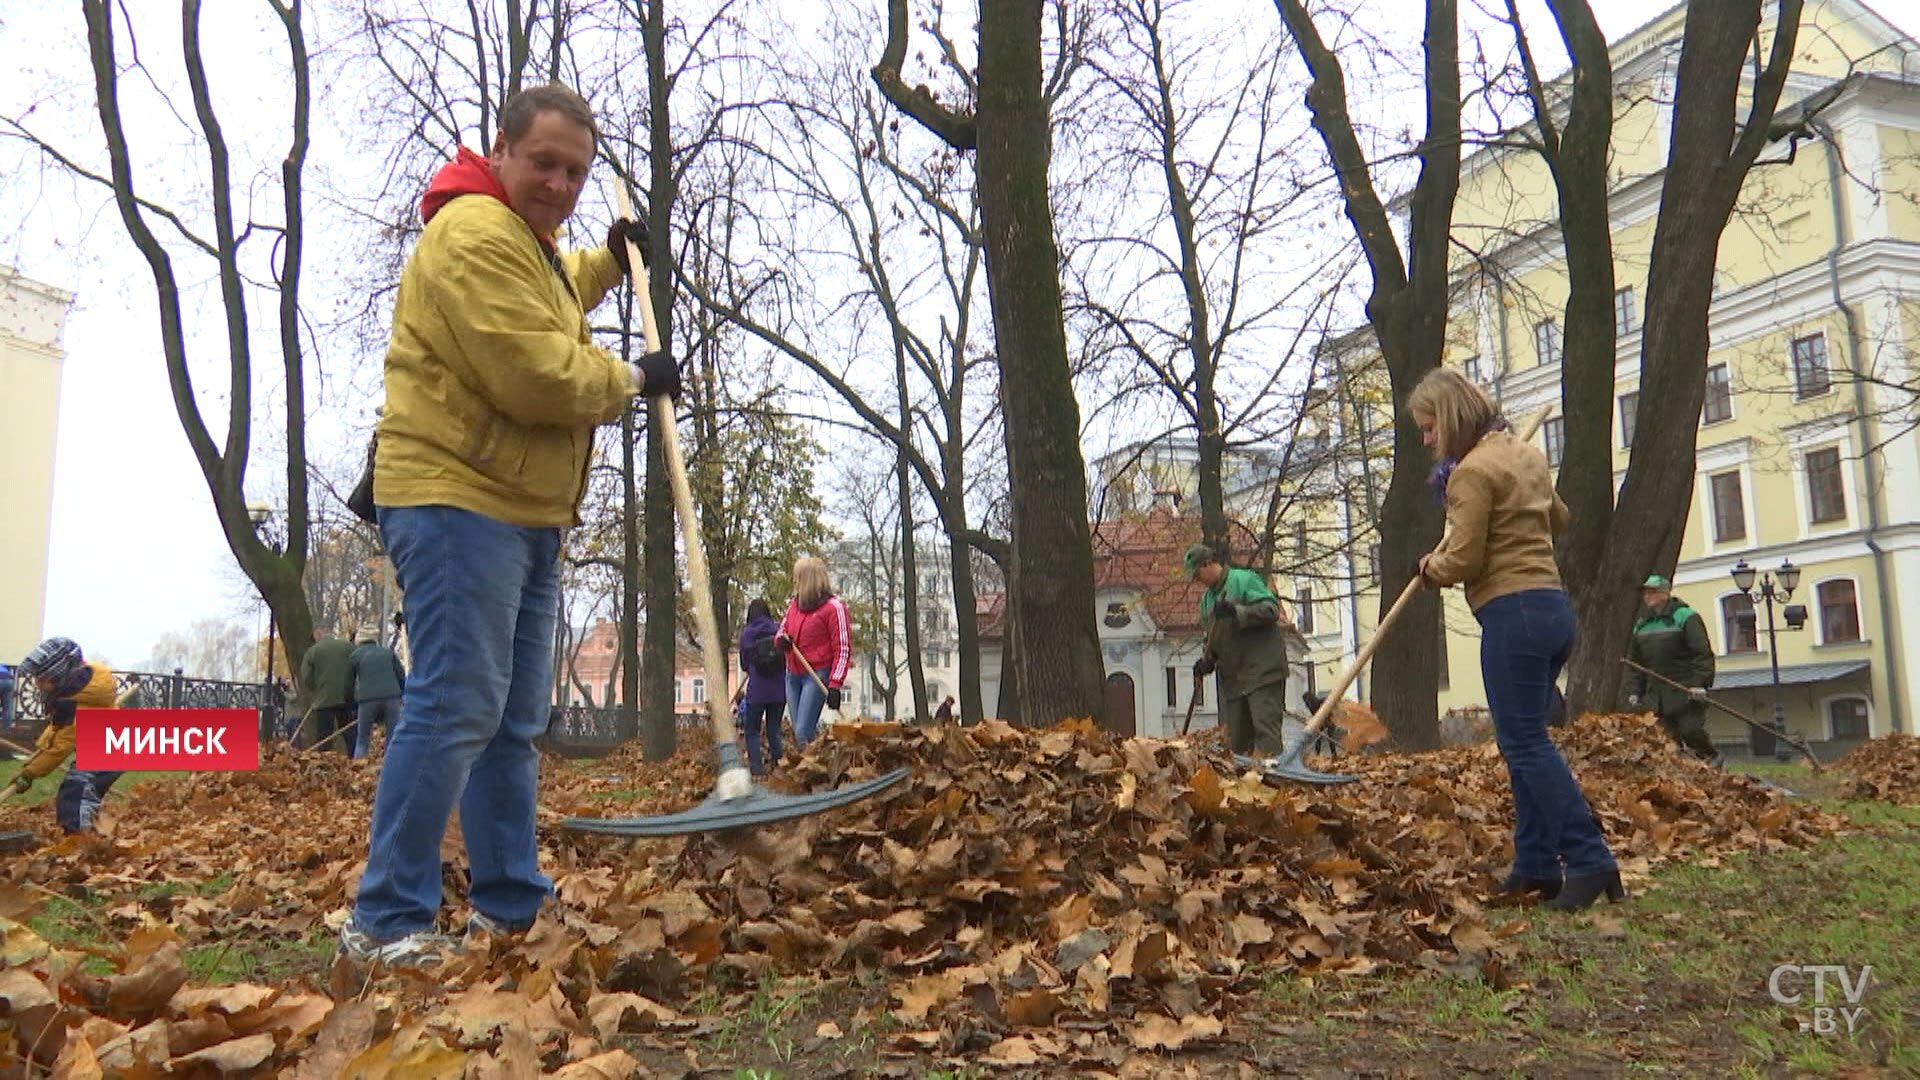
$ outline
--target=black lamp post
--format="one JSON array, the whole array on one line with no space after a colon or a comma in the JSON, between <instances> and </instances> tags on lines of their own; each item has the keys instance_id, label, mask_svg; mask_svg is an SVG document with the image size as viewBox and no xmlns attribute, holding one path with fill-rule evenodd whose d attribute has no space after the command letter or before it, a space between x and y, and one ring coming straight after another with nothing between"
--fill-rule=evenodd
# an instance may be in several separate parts
<instances>
[{"instance_id":1,"label":"black lamp post","mask_svg":"<svg viewBox=\"0 0 1920 1080\"><path fill-rule=\"evenodd\" d=\"M262 592L262 599L269 611L269 634L266 665L265 686L271 723L277 731L279 720L278 697L274 680L274 673L277 621L270 602ZM255 532L277 557L283 552L283 543L273 525L275 511L271 506L263 503L249 503L248 514Z\"/></svg>"},{"instance_id":2,"label":"black lamp post","mask_svg":"<svg viewBox=\"0 0 1920 1080\"><path fill-rule=\"evenodd\" d=\"M1730 573L1737 588L1754 603L1764 602L1766 607L1768 643L1773 694L1773 722L1776 760L1784 762L1791 758L1791 752L1784 738L1786 731L1778 658L1777 631L1774 618L1774 606L1776 601L1785 606L1799 582L1802 571L1787 558L1774 573L1759 573L1742 558ZM1799 629L1805 622L1805 607L1793 604L1785 609L1790 631ZM1756 591L1756 576L1760 582Z\"/></svg>"}]
</instances>

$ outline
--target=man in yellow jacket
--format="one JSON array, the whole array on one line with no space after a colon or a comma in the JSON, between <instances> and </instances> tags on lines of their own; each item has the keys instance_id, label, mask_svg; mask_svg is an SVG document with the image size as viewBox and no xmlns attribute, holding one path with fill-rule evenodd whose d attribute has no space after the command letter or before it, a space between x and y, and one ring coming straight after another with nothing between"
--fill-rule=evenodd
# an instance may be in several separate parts
<instances>
[{"instance_id":1,"label":"man in yellow jacket","mask_svg":"<svg viewBox=\"0 0 1920 1080\"><path fill-rule=\"evenodd\" d=\"M41 642L17 667L21 675L32 678L48 712L48 723L37 738L35 754L25 762L10 784L14 794L24 793L35 780L52 772L73 754L76 741L75 722L78 708L111 708L117 706L115 675L105 663L86 661L81 647L69 638L57 637ZM56 794L56 819L67 833L89 831L106 794L122 773L69 769Z\"/></svg>"},{"instance_id":2,"label":"man in yellow jacket","mask_svg":"<svg viewBox=\"0 0 1920 1080\"><path fill-rule=\"evenodd\" d=\"M594 156L595 124L589 105L568 87L552 84L518 92L501 107L499 136L487 158L464 149L436 175L422 201L424 228L400 281L385 371L386 401L377 434L372 490L380 531L405 597L413 666L388 746L373 807L367 863L340 950L354 961L423 966L442 961L460 942L435 932L441 901L441 841L456 803L471 867L469 932L512 933L529 927L553 888L536 863L535 798L539 759L532 740L547 727L562 529L576 523L597 425L620 418L636 395L678 395L679 371L669 354L651 353L629 366L591 343L587 315L627 272L625 242L648 243L638 223L615 221L607 247L562 254L555 242L585 183Z\"/></svg>"}]
</instances>

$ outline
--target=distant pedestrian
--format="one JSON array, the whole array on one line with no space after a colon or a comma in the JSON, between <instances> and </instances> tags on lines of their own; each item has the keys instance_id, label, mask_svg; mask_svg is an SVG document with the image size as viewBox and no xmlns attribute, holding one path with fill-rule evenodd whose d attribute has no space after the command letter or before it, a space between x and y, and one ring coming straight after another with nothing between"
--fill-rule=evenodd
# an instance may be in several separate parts
<instances>
[{"instance_id":1,"label":"distant pedestrian","mask_svg":"<svg viewBox=\"0 0 1920 1080\"><path fill-rule=\"evenodd\" d=\"M306 697L306 719L303 726L304 740L296 738L296 744L305 747L317 746L331 739L330 747L350 757L353 747L342 738L333 738L351 722L352 646L344 639L333 636L329 627L319 627L314 630L315 640L300 664L299 680Z\"/></svg>"},{"instance_id":2,"label":"distant pedestrian","mask_svg":"<svg viewBox=\"0 0 1920 1080\"><path fill-rule=\"evenodd\" d=\"M739 652L745 680L739 710L750 768L754 776L763 776L779 762L783 753L781 725L787 696L785 659L775 641L779 631L766 600L757 597L749 605L746 620L739 635ZM762 757L762 735L764 731L766 757Z\"/></svg>"},{"instance_id":3,"label":"distant pedestrian","mask_svg":"<svg viewBox=\"0 0 1920 1080\"><path fill-rule=\"evenodd\" d=\"M955 698L948 694L937 708L933 718L939 723L950 723L954 718L954 712Z\"/></svg>"},{"instance_id":4,"label":"distant pedestrian","mask_svg":"<svg viewBox=\"0 0 1920 1080\"><path fill-rule=\"evenodd\" d=\"M1717 761L1720 757L1706 729L1707 689L1715 679L1715 655L1700 613L1672 594L1670 579L1656 573L1645 580L1641 590L1642 608L1629 642L1629 659L1687 688L1682 691L1629 668L1626 680L1627 704L1632 709L1650 708L1673 739L1700 760Z\"/></svg>"},{"instance_id":5,"label":"distant pedestrian","mask_svg":"<svg viewBox=\"0 0 1920 1080\"><path fill-rule=\"evenodd\" d=\"M369 626L360 631L351 657L352 685L350 695L355 704L357 730L353 740L353 759L365 758L371 750L373 731L376 724L385 724L390 738L393 724L398 720L405 683L405 670L395 651L379 641L378 626Z\"/></svg>"},{"instance_id":6,"label":"distant pedestrian","mask_svg":"<svg viewBox=\"0 0 1920 1080\"><path fill-rule=\"evenodd\" d=\"M845 603L834 594L825 561L809 555L796 561L793 572L794 595L789 604L775 643L787 653L787 698L791 702L796 745L802 750L815 739L822 707L838 711L841 703L841 689L850 670L851 650L850 623ZM825 684L825 692L815 680L815 676Z\"/></svg>"}]
</instances>

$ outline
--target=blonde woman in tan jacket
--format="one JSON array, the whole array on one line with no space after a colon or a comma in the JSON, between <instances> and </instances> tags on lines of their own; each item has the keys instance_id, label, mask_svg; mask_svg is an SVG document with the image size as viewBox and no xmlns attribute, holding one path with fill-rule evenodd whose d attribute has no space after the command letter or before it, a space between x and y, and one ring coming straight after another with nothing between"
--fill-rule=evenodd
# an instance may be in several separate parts
<instances>
[{"instance_id":1,"label":"blonde woman in tan jacket","mask_svg":"<svg viewBox=\"0 0 1920 1080\"><path fill-rule=\"evenodd\" d=\"M1547 733L1547 720L1558 692L1555 683L1575 644L1575 620L1554 562L1553 537L1567 526L1570 514L1555 493L1545 455L1516 437L1483 391L1456 372L1438 368L1427 375L1409 397L1408 412L1441 462L1436 475L1444 491L1448 528L1440 545L1418 563L1420 578L1433 587L1461 584L1482 631L1481 666L1497 743L1509 770L1515 809L1514 866L1502 889L1511 893L1539 892L1548 907L1578 911L1604 894L1611 900L1624 899L1617 866L1575 778Z\"/></svg>"}]
</instances>

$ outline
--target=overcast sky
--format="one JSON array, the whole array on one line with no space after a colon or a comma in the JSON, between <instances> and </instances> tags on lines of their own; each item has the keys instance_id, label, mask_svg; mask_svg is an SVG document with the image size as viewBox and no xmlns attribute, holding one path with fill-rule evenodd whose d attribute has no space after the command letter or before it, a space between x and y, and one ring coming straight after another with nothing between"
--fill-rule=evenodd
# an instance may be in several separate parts
<instances>
[{"instance_id":1,"label":"overcast sky","mask_svg":"<svg viewBox=\"0 0 1920 1080\"><path fill-rule=\"evenodd\" d=\"M157 636L205 617L249 620L264 633L264 609L236 569L216 525L211 502L172 407L160 350L151 279L101 190L21 166L31 160L13 140L0 140L0 172L15 170L0 186L0 262L78 295L65 332L66 359L55 458L55 490L45 632L74 637L92 654L126 666L145 661ZM91 113L82 25L77 5L62 3L0 15L0 51L14 71L0 87L0 115L20 116L36 101L37 133L98 161L103 140ZM260 4L210 4L209 30L226 80L217 96L231 136L245 129L251 109L274 140L284 124L283 87L277 87L284 41L259 15ZM337 459L352 452L346 432L365 423L378 399L377 387L339 380L318 389L314 421L317 453ZM333 179L377 172L378 162L346 160L348 143L318 128L310 171ZM1630 31L1670 6L1660 0L1608 0L1593 5L1609 38ZM164 144L148 148L147 168L204 171L204 162L184 146ZM274 437L257 454L248 489L259 496L279 488ZM141 48L153 65L177 64L177 51L158 28ZM351 90L317 86L316 114L338 114ZM164 117L133 116L135 138L182 128ZM1382 8L1404 9L1403 26L1419 27L1419 0L1368 4L1369 17ZM1883 0L1877 9L1914 31L1920 16L1899 11L1909 0ZM198 276L186 282L199 307L217 308L210 281ZM131 5L166 19L177 44L177 16L160 5ZM1278 19L1269 4L1248 4L1248 18ZM205 402L218 440L225 405ZM277 365L278 352L259 352L255 364ZM256 320L271 320L271 303L254 307ZM308 258L309 279L328 269ZM1543 33L1551 26L1541 15L1534 23ZM325 44L322 28L310 43ZM1538 0L1522 10L1543 11Z\"/></svg>"}]
</instances>

